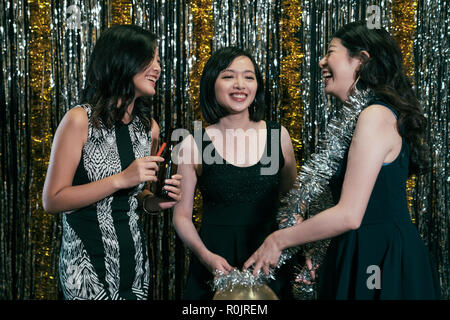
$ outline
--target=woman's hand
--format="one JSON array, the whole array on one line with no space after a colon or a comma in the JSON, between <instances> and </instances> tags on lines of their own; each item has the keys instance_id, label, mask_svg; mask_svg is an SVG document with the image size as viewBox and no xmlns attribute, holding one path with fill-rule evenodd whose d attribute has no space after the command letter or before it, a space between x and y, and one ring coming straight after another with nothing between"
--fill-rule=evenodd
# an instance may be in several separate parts
<instances>
[{"instance_id":1,"label":"woman's hand","mask_svg":"<svg viewBox=\"0 0 450 320\"><path fill-rule=\"evenodd\" d=\"M315 270L318 269L319 265L317 264L313 266L311 256L313 252L313 249L312 249L306 253L305 254L305 265L302 270L297 276L295 280L297 282L302 282L307 285L313 284L311 283L314 282L316 278L316 274ZM306 273L309 272L309 275Z\"/></svg>"},{"instance_id":2,"label":"woman's hand","mask_svg":"<svg viewBox=\"0 0 450 320\"><path fill-rule=\"evenodd\" d=\"M137 186L138 185L143 182L149 182L157 180L156 173L158 170L158 162L164 161L164 158L157 156L146 156L148 157L139 158L135 160L124 170L118 174L116 179L119 189L125 189Z\"/></svg>"},{"instance_id":3,"label":"woman's hand","mask_svg":"<svg viewBox=\"0 0 450 320\"><path fill-rule=\"evenodd\" d=\"M247 270L250 266L254 265L253 274L256 277L262 267L264 272L268 276L270 272L270 267L275 268L278 264L278 263L282 250L279 239L282 229L274 232L267 237L264 242L259 248L245 263L243 267L244 270ZM299 214L295 214L296 221L296 225L297 225L303 222L303 217Z\"/></svg>"},{"instance_id":4,"label":"woman's hand","mask_svg":"<svg viewBox=\"0 0 450 320\"><path fill-rule=\"evenodd\" d=\"M270 270L268 269L271 267L276 267L277 265L282 251L280 247L279 242L277 239L277 231L267 237L263 244L259 248L245 263L243 267L244 270L248 269L250 266L254 265L253 273L254 277L258 275L261 268L262 268L266 275L269 275Z\"/></svg>"},{"instance_id":5,"label":"woman's hand","mask_svg":"<svg viewBox=\"0 0 450 320\"><path fill-rule=\"evenodd\" d=\"M165 181L165 185L162 189L169 191L168 194L174 201L169 200L165 199L156 198L157 204L160 210L163 210L171 208L177 204L181 199L181 183L182 177L180 174L176 174L171 177L171 179L166 179Z\"/></svg>"},{"instance_id":6,"label":"woman's hand","mask_svg":"<svg viewBox=\"0 0 450 320\"><path fill-rule=\"evenodd\" d=\"M231 266L230 265L225 258L211 252L210 252L204 257L200 258L200 259L207 269L216 276L221 273L225 274L225 275L234 270L235 268Z\"/></svg>"}]
</instances>

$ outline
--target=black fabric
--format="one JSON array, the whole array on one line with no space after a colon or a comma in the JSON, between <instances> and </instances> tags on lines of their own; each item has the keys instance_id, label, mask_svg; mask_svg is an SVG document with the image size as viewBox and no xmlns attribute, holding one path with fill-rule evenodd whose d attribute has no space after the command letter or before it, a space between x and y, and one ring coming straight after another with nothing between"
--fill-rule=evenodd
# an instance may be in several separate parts
<instances>
[{"instance_id":1,"label":"black fabric","mask_svg":"<svg viewBox=\"0 0 450 320\"><path fill-rule=\"evenodd\" d=\"M117 236L120 253L120 278L119 297L122 299L133 300L137 299L136 294L131 290L136 273L135 248L129 225L130 218L127 213L130 209L129 200L134 190L134 188L120 190L113 194L113 200L111 205L114 230ZM67 216L67 221L81 239L88 253L93 266L105 288L109 287L106 282L105 257L104 246L97 216L97 209L95 204L81 209ZM130 134L129 125L117 123L114 129L115 133L117 148L120 158L122 170L126 169L135 159ZM85 170L82 157L74 176L73 185L79 185L91 182ZM144 261L147 261L147 254L144 249ZM144 234L140 226L140 232L144 239ZM145 240L142 241L143 248L145 248Z\"/></svg>"},{"instance_id":2,"label":"black fabric","mask_svg":"<svg viewBox=\"0 0 450 320\"><path fill-rule=\"evenodd\" d=\"M267 121L267 134L266 151L269 156L278 154L279 168L274 175L267 175L261 174L261 170L264 166L261 160L254 165L247 167L238 167L228 163L219 156L215 157L222 160L223 164L208 164L202 161L202 173L198 180L198 185L203 197L203 204L202 225L199 234L206 247L212 252L225 258L231 266L241 269L244 263L263 242L268 235L278 228L276 217L279 201L280 172L284 164L280 140L280 125L273 122ZM212 275L193 254L191 261L190 269L184 296L185 299L211 299L214 294L209 283L213 279ZM289 280L290 270L289 266L285 266L277 272L276 281L272 281L268 284L281 299L290 297ZM200 150L213 147L211 142L204 139ZM203 135L207 137L204 130Z\"/></svg>"},{"instance_id":3,"label":"black fabric","mask_svg":"<svg viewBox=\"0 0 450 320\"><path fill-rule=\"evenodd\" d=\"M324 262L320 269L319 286L319 299L361 299L365 300L388 299L440 299L440 288L436 270L427 250L416 228L411 221L407 205L406 190L406 181L408 177L409 148L404 138L402 141L402 146L400 154L393 162L383 165L379 173L360 227L356 230L349 231L332 239ZM347 154L341 164L337 173L330 183L335 202L339 201L347 163ZM377 100L372 102L386 106L396 114L393 108L381 101ZM380 286L376 286L375 275L380 275ZM374 266L379 268L379 272L375 270Z\"/></svg>"}]
</instances>

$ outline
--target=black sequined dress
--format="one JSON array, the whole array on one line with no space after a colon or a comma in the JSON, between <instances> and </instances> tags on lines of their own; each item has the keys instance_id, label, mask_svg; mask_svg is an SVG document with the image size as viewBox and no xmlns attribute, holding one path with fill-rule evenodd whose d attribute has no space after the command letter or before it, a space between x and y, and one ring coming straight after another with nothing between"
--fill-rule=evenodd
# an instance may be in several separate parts
<instances>
[{"instance_id":1,"label":"black sequined dress","mask_svg":"<svg viewBox=\"0 0 450 320\"><path fill-rule=\"evenodd\" d=\"M280 173L284 163L280 140L280 125L266 120L267 130L267 139L265 153L273 160L271 164L264 165L265 156L260 161L254 165L247 167L234 166L219 156L204 129L203 134L202 150L207 152L211 150L213 158L218 159L220 163L207 164L202 156L202 174L198 179L198 183L203 199L202 225L199 234L206 247L212 252L225 258L231 266L241 269L244 263L259 247L270 233L278 228L276 217L279 201ZM211 289L209 281L213 279L212 274L201 263L196 256L192 255L188 279L184 295L184 299L212 299L214 293ZM281 299L290 297L288 273L286 266L277 271L276 279L268 284ZM262 174L261 169L276 165L274 161L279 163L278 169L271 175Z\"/></svg>"}]
</instances>

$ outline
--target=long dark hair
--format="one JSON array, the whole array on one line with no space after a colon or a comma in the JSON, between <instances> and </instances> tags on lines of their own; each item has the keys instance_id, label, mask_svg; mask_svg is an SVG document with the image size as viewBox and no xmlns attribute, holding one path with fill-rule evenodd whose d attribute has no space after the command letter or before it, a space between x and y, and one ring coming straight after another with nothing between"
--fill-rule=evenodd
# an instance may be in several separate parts
<instances>
[{"instance_id":1,"label":"long dark hair","mask_svg":"<svg viewBox=\"0 0 450 320\"><path fill-rule=\"evenodd\" d=\"M157 37L152 33L134 25L119 25L110 28L101 34L94 47L88 66L84 91L82 97L82 103L89 103L93 109L91 121L97 129L101 123L108 128L112 127L123 118L128 107L135 97L135 87L133 81L134 75L141 71L153 60L157 43ZM144 97L138 97L134 103L133 116L137 114L149 131L151 128L151 119L149 119L149 99Z\"/></svg>"},{"instance_id":2,"label":"long dark hair","mask_svg":"<svg viewBox=\"0 0 450 320\"><path fill-rule=\"evenodd\" d=\"M265 114L264 82L259 69L252 55L246 50L236 47L224 47L215 52L206 63L202 73L200 84L200 105L203 116L208 123L213 124L217 123L220 119L229 114L217 101L215 94L215 84L219 74L231 64L235 58L242 56L248 57L251 61L254 67L256 80L258 86L254 101L249 107L249 114L250 120L257 122L263 119Z\"/></svg>"},{"instance_id":3,"label":"long dark hair","mask_svg":"<svg viewBox=\"0 0 450 320\"><path fill-rule=\"evenodd\" d=\"M426 122L423 111L419 104L412 86L411 82L406 75L403 67L401 50L396 42L385 29L368 29L365 21L358 21L346 25L339 29L332 37L340 39L343 46L347 48L350 56L361 58L362 64L356 75L359 79L357 85L358 89L370 88L375 92L376 96L390 105L397 111L398 115L397 127L400 134L404 137L410 148L410 163L409 170L410 174L420 173L429 168L429 159L426 155L424 146ZM364 50L370 54L369 58L360 52Z\"/></svg>"}]
</instances>

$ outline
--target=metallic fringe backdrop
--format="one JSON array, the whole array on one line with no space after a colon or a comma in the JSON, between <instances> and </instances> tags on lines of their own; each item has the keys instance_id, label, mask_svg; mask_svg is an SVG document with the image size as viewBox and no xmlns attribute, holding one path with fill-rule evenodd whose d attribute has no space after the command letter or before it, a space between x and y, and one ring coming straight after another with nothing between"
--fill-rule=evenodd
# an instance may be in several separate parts
<instances>
[{"instance_id":1,"label":"metallic fringe backdrop","mask_svg":"<svg viewBox=\"0 0 450 320\"><path fill-rule=\"evenodd\" d=\"M417 31L414 43L415 83L419 99L428 118L427 137L429 145L429 152L432 159L432 171L428 174L417 178L417 185L415 195L415 210L416 224L430 250L438 268L444 299L450 299L450 281L449 240L448 236L450 228L449 214L450 210L450 101L449 93L450 75L449 65L450 57L449 45L450 23L450 7L448 2L427 0L428 1L420 1L417 10Z\"/></svg>"},{"instance_id":2,"label":"metallic fringe backdrop","mask_svg":"<svg viewBox=\"0 0 450 320\"><path fill-rule=\"evenodd\" d=\"M110 0L106 1L76 0L17 0L0 2L1 76L0 99L4 111L0 115L1 131L0 150L1 172L0 197L0 299L62 299L59 288L57 265L61 234L60 216L46 213L42 207L42 191L53 135L62 116L79 101L88 59L98 36L109 26L117 24L135 24L145 27L159 36L162 73L154 100L153 117L158 121L163 137L170 127L181 127L192 130L194 120L201 120L198 99L199 80L204 64L214 50L227 45L237 45L249 49L255 56L266 82L267 118L281 122L289 131L293 140L299 166L317 149L317 141L334 112L337 101L324 96L318 61L326 52L331 35L344 23L380 15L380 23L395 36L402 49L407 73L413 78L417 93L429 121L427 130L433 171L408 182L408 200L412 217L438 266L444 298L449 299L449 252L448 243L450 196L449 159L449 69L449 7L445 1L355 0L283 0L216 0L167 1L161 0ZM172 212L168 210L157 216L143 216L152 268L151 299L181 299L189 260L189 252L177 237L171 223ZM195 209L196 223L201 223L201 205L197 199Z\"/></svg>"},{"instance_id":3,"label":"metallic fringe backdrop","mask_svg":"<svg viewBox=\"0 0 450 320\"><path fill-rule=\"evenodd\" d=\"M416 31L417 25L416 21L417 1L394 1L392 9L393 24L391 32L398 43L402 51L404 65L406 74L410 77L413 83L414 70L413 49L413 42ZM407 201L413 222L415 222L415 217L413 214L413 196L416 180L416 176L414 175L408 179L406 184L407 196Z\"/></svg>"},{"instance_id":4,"label":"metallic fringe backdrop","mask_svg":"<svg viewBox=\"0 0 450 320\"><path fill-rule=\"evenodd\" d=\"M34 257L34 267L32 288L36 299L45 299L47 292L54 292L54 287L57 282L56 273L56 254L52 236L57 216L47 213L42 208L42 187L44 182L46 169L48 165L51 146L52 136L50 125L50 110L54 106L52 96L54 85L52 77L52 66L54 53L51 41L52 24L51 11L51 4L46 1L29 1L29 26L31 33L28 44L29 60L29 68L30 104L26 110L30 112L29 119L29 124L31 139L31 148L30 157L31 161L30 176L31 182L29 192L29 202L31 210L30 224L31 236L31 243L30 248Z\"/></svg>"},{"instance_id":5,"label":"metallic fringe backdrop","mask_svg":"<svg viewBox=\"0 0 450 320\"><path fill-rule=\"evenodd\" d=\"M194 110L194 119L198 120L202 120L202 126L206 127L201 111L199 103L200 82L202 71L212 52L212 42L214 31L212 2L209 0L193 1L191 5L191 22L192 27L191 31L192 39L192 49L189 56L191 61L192 68L190 74L189 101ZM201 225L202 209L202 195L197 188L194 196L193 215L193 221L198 231ZM191 260L187 258L187 263ZM185 264L188 268L189 263Z\"/></svg>"},{"instance_id":6,"label":"metallic fringe backdrop","mask_svg":"<svg viewBox=\"0 0 450 320\"><path fill-rule=\"evenodd\" d=\"M280 33L282 47L281 74L280 76L282 92L281 97L281 123L289 130L294 150L296 154L298 169L303 161L299 156L302 148L302 140L303 104L301 98L301 87L300 89L302 75L300 66L304 56L304 52L298 36L301 30L302 12L301 6L299 0L282 1L282 13Z\"/></svg>"}]
</instances>

